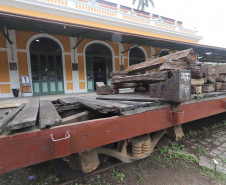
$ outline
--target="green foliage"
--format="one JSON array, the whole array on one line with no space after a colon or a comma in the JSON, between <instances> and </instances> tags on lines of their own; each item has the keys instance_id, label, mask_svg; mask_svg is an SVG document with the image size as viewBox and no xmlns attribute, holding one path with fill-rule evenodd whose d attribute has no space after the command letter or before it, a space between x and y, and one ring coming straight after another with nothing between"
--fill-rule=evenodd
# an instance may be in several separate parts
<instances>
[{"instance_id":1,"label":"green foliage","mask_svg":"<svg viewBox=\"0 0 226 185\"><path fill-rule=\"evenodd\" d=\"M201 93L199 94L193 94L194 98L198 100L196 101L199 101L203 99L203 94Z\"/></svg>"},{"instance_id":2,"label":"green foliage","mask_svg":"<svg viewBox=\"0 0 226 185\"><path fill-rule=\"evenodd\" d=\"M205 175L208 175L210 178L219 182L225 182L226 180L226 175L223 173L219 172L215 170L210 169L205 167L202 167L201 173Z\"/></svg>"},{"instance_id":3,"label":"green foliage","mask_svg":"<svg viewBox=\"0 0 226 185\"><path fill-rule=\"evenodd\" d=\"M120 182L122 182L126 183L125 178L124 180L125 176L123 173L120 173L114 169L113 169L112 173L113 171L112 176L115 177L115 180L120 180Z\"/></svg>"},{"instance_id":4,"label":"green foliage","mask_svg":"<svg viewBox=\"0 0 226 185\"><path fill-rule=\"evenodd\" d=\"M149 7L149 3L151 3L153 8L155 7L153 0L138 0L138 5L137 9L139 10L139 9L143 11L144 11L145 7ZM137 0L133 0L133 6L135 4Z\"/></svg>"},{"instance_id":5,"label":"green foliage","mask_svg":"<svg viewBox=\"0 0 226 185\"><path fill-rule=\"evenodd\" d=\"M59 182L59 178L55 178L55 181L56 183Z\"/></svg>"}]
</instances>

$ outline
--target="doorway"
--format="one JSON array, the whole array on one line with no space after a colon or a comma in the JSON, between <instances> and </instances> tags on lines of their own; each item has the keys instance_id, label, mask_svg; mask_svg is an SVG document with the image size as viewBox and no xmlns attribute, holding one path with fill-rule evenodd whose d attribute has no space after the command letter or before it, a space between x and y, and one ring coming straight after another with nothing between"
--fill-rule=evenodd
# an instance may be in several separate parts
<instances>
[{"instance_id":1,"label":"doorway","mask_svg":"<svg viewBox=\"0 0 226 185\"><path fill-rule=\"evenodd\" d=\"M63 94L64 92L63 68L62 65L62 56L60 46L54 41L50 39L46 38L38 38L31 43L30 48L31 69L32 75L32 81L33 91L34 95L40 95L59 94Z\"/></svg>"},{"instance_id":2,"label":"doorway","mask_svg":"<svg viewBox=\"0 0 226 185\"><path fill-rule=\"evenodd\" d=\"M112 56L111 52L109 48L102 44L93 44L89 46L88 46L86 50L86 62L87 82L87 86L88 92L91 92L96 91L96 82L104 82L106 85L110 85L110 73L113 69L112 64Z\"/></svg>"}]
</instances>

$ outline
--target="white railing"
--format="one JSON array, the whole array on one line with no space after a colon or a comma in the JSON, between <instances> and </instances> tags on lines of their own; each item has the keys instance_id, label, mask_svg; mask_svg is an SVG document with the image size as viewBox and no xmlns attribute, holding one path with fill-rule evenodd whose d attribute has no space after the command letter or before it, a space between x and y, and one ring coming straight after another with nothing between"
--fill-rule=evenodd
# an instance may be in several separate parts
<instances>
[{"instance_id":1,"label":"white railing","mask_svg":"<svg viewBox=\"0 0 226 185\"><path fill-rule=\"evenodd\" d=\"M161 22L161 18L159 19L147 18L140 16L136 15L136 14L133 10L127 13L120 11L120 5L117 6L117 9L112 9L100 6L99 5L95 0L91 0L87 3L76 0L38 0L36 1L41 1L49 4L49 3L61 6L73 8L82 11L89 12L95 14L99 14L100 16L104 16L118 18L127 21L127 22L136 23L140 24L159 28L165 30L176 31L181 32L185 34L195 35L197 31L184 28L177 25L177 23L173 24L166 23L162 21Z\"/></svg>"}]
</instances>

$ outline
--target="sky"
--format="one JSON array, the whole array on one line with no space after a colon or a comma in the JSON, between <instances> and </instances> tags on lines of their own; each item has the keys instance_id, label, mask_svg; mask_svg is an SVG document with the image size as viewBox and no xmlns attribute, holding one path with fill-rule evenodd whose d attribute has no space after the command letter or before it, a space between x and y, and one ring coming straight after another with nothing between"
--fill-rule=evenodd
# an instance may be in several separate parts
<instances>
[{"instance_id":1,"label":"sky","mask_svg":"<svg viewBox=\"0 0 226 185\"><path fill-rule=\"evenodd\" d=\"M144 11L162 16L174 19L183 22L183 27L191 29L197 28L199 36L205 37L198 43L202 44L214 46L222 47L226 48L226 0L153 0L156 8L152 8L151 4ZM132 0L106 0L108 1L123 5L134 8L137 8L137 5L132 6Z\"/></svg>"}]
</instances>

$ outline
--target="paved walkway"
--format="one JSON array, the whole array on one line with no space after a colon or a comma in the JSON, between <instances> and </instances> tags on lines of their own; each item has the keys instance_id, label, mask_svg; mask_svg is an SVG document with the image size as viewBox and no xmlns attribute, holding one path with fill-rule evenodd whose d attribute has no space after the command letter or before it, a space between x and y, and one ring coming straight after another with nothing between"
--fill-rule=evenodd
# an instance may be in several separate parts
<instances>
[{"instance_id":1,"label":"paved walkway","mask_svg":"<svg viewBox=\"0 0 226 185\"><path fill-rule=\"evenodd\" d=\"M226 174L226 125L216 127L200 133L191 137L190 136L185 138L180 141L179 140L179 144L184 145L185 150L181 152L184 154L188 154L193 155L197 158L199 159L199 165L205 167L222 172Z\"/></svg>"}]
</instances>

